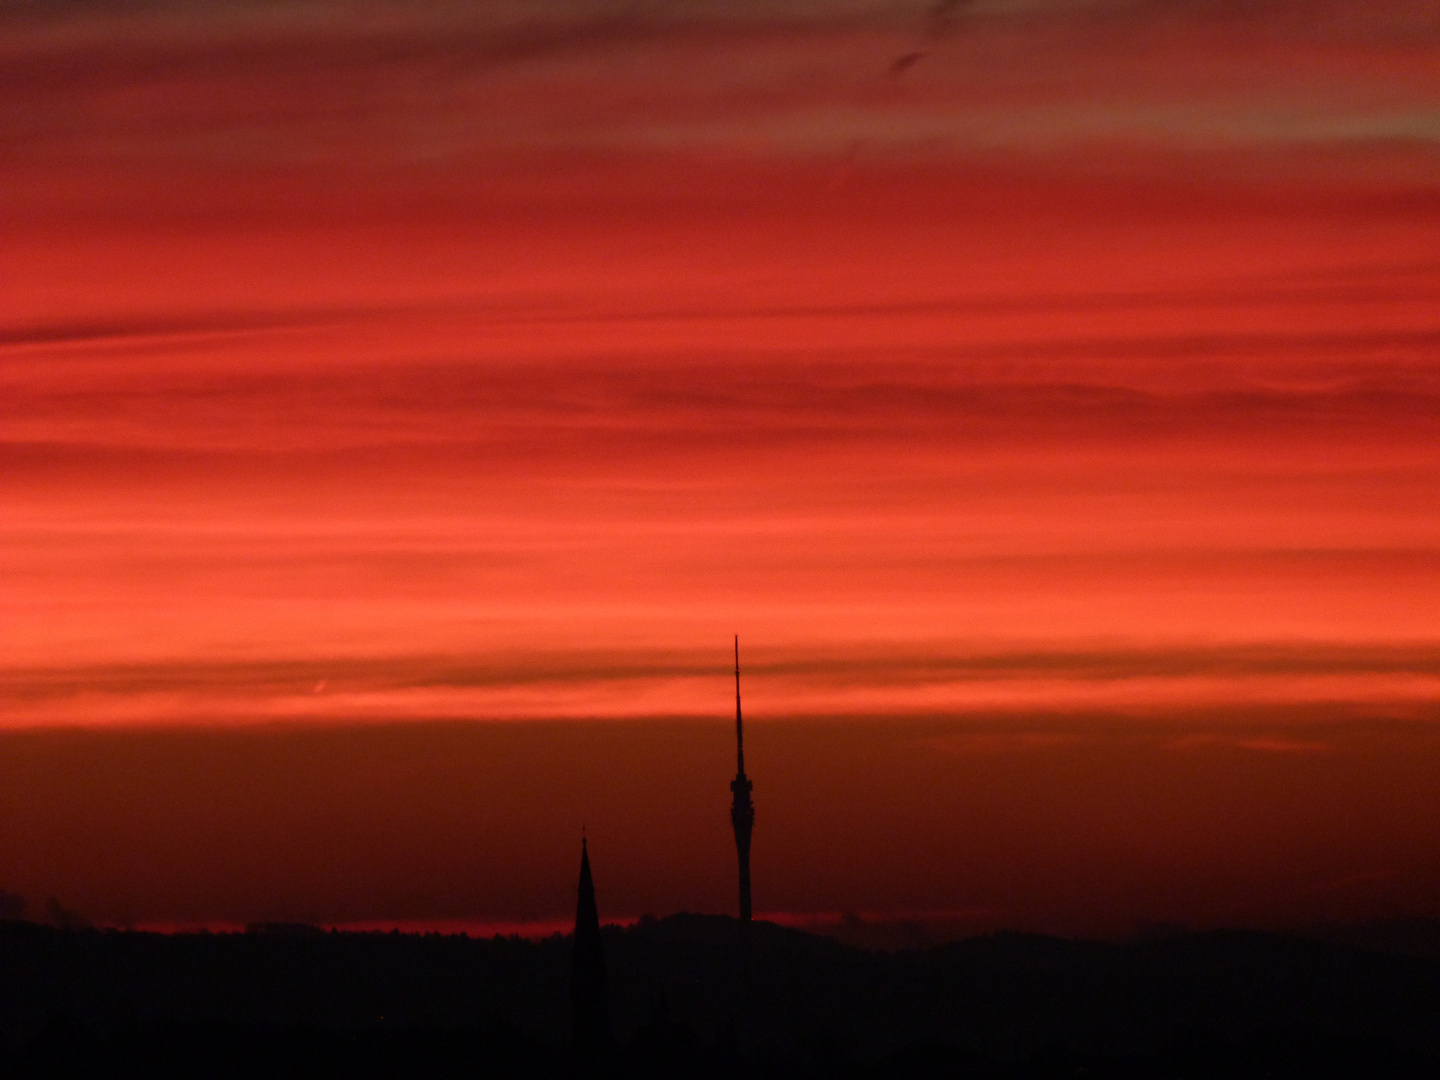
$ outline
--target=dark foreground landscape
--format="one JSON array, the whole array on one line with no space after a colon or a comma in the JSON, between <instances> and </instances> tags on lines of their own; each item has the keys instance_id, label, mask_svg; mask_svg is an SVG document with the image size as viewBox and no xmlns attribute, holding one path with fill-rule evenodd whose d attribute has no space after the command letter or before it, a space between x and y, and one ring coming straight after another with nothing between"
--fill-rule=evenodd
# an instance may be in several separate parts
<instances>
[{"instance_id":1,"label":"dark foreground landscape","mask_svg":"<svg viewBox=\"0 0 1440 1080\"><path fill-rule=\"evenodd\" d=\"M895 953L871 952L772 924L755 923L742 951L739 924L722 917L681 915L605 930L615 1047L599 1060L579 1060L569 1045L569 938L472 940L463 936L329 933L302 926L268 926L243 934L161 935L120 931L64 930L17 922L0 924L0 1015L3 1019L3 1073L10 1076L357 1077L735 1076L754 1077L1435 1077L1440 1065L1440 923L1386 924L1306 937L1238 931L1181 934L1118 945L1007 933Z\"/></svg>"}]
</instances>

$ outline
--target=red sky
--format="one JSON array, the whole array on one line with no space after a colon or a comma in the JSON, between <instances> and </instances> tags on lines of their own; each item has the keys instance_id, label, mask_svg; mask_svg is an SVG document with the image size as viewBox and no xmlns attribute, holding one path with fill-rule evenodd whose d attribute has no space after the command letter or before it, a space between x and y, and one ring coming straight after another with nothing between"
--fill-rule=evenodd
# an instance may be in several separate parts
<instances>
[{"instance_id":1,"label":"red sky","mask_svg":"<svg viewBox=\"0 0 1440 1080\"><path fill-rule=\"evenodd\" d=\"M1142 919L1262 923L1440 910L1440 785L1440 17L1430 2L981 0L953 5L784 0L750 3L33 3L0 11L0 407L4 408L3 755L0 889L59 898L103 920L547 920L567 911L579 821L591 830L604 914L728 907L732 853L725 832L729 634L743 635L756 784L756 906L764 912L960 912L982 924L1110 931Z\"/></svg>"}]
</instances>

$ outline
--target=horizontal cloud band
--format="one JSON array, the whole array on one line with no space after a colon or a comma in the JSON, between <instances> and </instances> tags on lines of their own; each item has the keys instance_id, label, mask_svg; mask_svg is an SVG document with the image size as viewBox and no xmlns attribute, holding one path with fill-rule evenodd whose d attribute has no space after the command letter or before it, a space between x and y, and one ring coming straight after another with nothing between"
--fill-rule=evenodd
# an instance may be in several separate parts
<instances>
[{"instance_id":1,"label":"horizontal cloud band","mask_svg":"<svg viewBox=\"0 0 1440 1080\"><path fill-rule=\"evenodd\" d=\"M579 652L467 658L452 656L308 657L266 661L200 661L0 671L0 692L14 722L103 720L116 710L133 722L151 708L157 720L221 718L249 718L463 715L485 720L487 708L505 717L557 715L722 715L728 672L710 656L689 652L632 650L621 653ZM1099 701L1085 686L1141 688L1129 704L1155 703L1172 712L1177 703L1276 698L1275 686L1291 701L1343 699L1375 697L1440 703L1440 643L1366 646L1292 643L1160 648L982 650L944 655L882 648L801 658L794 651L766 650L747 660L745 677L756 717L885 712L896 707L928 714L994 706L998 699L984 692L1004 687L1025 708L1073 701L1083 704Z\"/></svg>"}]
</instances>

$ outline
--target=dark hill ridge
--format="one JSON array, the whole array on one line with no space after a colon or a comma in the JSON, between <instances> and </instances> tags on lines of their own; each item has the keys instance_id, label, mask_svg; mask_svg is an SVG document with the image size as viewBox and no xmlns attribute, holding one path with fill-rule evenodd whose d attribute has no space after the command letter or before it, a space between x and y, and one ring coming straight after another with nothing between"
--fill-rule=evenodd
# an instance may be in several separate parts
<instances>
[{"instance_id":1,"label":"dark hill ridge","mask_svg":"<svg viewBox=\"0 0 1440 1080\"><path fill-rule=\"evenodd\" d=\"M1091 1076L1440 1076L1440 960L1313 938L1244 931L1219 931L1116 944L1007 933L896 953L871 952L764 922L750 926L747 964L740 963L741 926L725 916L679 915L604 929L620 1070L635 1075L735 1074L726 1025L742 984L749 992L738 1018L738 1047L745 1074L814 1076L1071 1075L1083 1065ZM569 938L524 941L390 933L275 933L162 935L0 923L0 1031L9 1063L46 1075L69 1053L73 1075L118 1075L124 1061L176 1063L173 1075L365 1075L562 1075L567 1068Z\"/></svg>"},{"instance_id":2,"label":"dark hill ridge","mask_svg":"<svg viewBox=\"0 0 1440 1080\"><path fill-rule=\"evenodd\" d=\"M1313 935L1337 942L1375 951L1440 959L1440 919L1421 917L1406 917L1375 920L1361 923L1329 926L1316 929Z\"/></svg>"}]
</instances>

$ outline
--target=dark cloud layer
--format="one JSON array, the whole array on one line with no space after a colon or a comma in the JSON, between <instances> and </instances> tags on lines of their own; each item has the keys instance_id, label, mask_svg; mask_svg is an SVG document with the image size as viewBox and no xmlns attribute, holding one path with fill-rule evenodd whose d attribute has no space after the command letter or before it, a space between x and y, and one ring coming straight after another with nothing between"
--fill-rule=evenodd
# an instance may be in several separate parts
<instances>
[{"instance_id":1,"label":"dark cloud layer","mask_svg":"<svg viewBox=\"0 0 1440 1080\"><path fill-rule=\"evenodd\" d=\"M587 455L592 464L662 444L674 453L709 454L721 445L783 448L805 445L928 444L947 454L966 446L1080 442L1109 445L1185 439L1323 440L1339 425L1349 442L1402 446L1440 437L1440 378L1425 358L1437 339L1428 333L1332 337L1215 339L1016 346L992 350L957 349L954 358L873 362L774 357L727 361L682 359L618 367L605 357L555 366L473 363L309 370L280 367L270 371L157 371L128 365L88 371L81 386L49 378L11 387L7 409L32 438L12 438L13 483L23 482L25 462L62 461L67 443L92 464L111 454L118 468L138 452L269 457L347 452L362 466L367 447L393 453L452 452L458 463L479 454ZM1223 369L1247 354L1267 351L1338 357L1336 368L1306 385L1286 386L1284 369L1252 377ZM1021 362L1041 350L1059 364L1071 355L1079 365L1067 378L1000 375L1008 355ZM1199 366L1194 385L1165 386L1169 372L1127 370L1126 355L1152 366L1180 360ZM1096 370L1098 356L1115 367Z\"/></svg>"},{"instance_id":2,"label":"dark cloud layer","mask_svg":"<svg viewBox=\"0 0 1440 1080\"><path fill-rule=\"evenodd\" d=\"M131 162L139 158L208 164L223 171L246 164L403 163L411 167L534 151L714 151L804 157L869 147L965 155L1000 145L1040 152L1091 144L1219 149L1433 142L1434 58L1440 27L1423 7L1338 2L1317 4L976 4L962 14L967 33L934 35L927 11L902 4L247 5L79 6L66 21L22 22L0 54L0 82L12 102L0 130L13 160ZM898 93L883 74L898 49L921 36L935 52Z\"/></svg>"}]
</instances>

